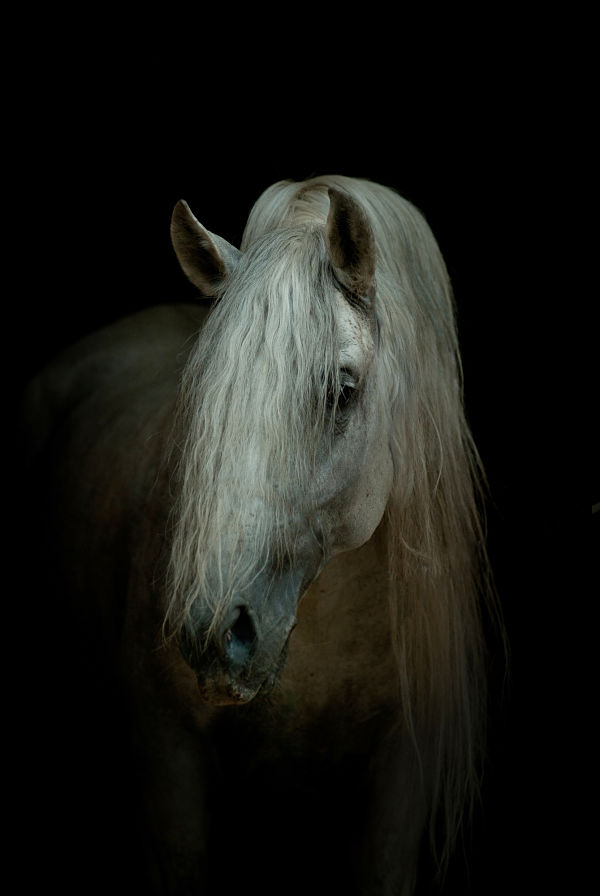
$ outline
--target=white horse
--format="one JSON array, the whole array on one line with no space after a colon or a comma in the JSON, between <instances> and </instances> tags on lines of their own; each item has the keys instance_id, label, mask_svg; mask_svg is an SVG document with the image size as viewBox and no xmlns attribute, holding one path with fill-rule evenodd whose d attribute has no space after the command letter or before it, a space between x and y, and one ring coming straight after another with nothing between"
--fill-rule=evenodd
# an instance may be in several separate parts
<instances>
[{"instance_id":1,"label":"white horse","mask_svg":"<svg viewBox=\"0 0 600 896\"><path fill-rule=\"evenodd\" d=\"M389 188L362 180L329 176L273 185L260 197L249 216L240 251L201 226L183 201L173 211L172 238L182 269L213 306L152 308L87 339L44 370L30 388L28 401L37 471L52 450L47 568L87 632L94 626L95 663L110 655L129 708L139 789L149 892L174 893L236 892L242 887L278 892L410 893L414 890L422 836L441 824L445 835L436 852L442 867L477 790L485 688L479 602L489 589L478 508L479 463L463 413L460 367L450 286L441 253L422 215Z\"/></svg>"}]
</instances>

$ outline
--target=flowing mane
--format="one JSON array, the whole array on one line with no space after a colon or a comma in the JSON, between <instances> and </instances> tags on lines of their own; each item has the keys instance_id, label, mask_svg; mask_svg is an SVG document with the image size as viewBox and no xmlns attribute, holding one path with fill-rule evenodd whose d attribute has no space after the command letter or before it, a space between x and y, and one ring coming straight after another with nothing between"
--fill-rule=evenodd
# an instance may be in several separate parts
<instances>
[{"instance_id":1,"label":"flowing mane","mask_svg":"<svg viewBox=\"0 0 600 896\"><path fill-rule=\"evenodd\" d=\"M224 615L233 584L257 574L256 568L231 567L214 580L214 557L222 552L222 521L228 512L230 539L226 556L241 559L245 529L220 499L219 484L236 480L236 494L245 494L247 502L268 498L271 516L258 519L253 543L265 546L264 556L282 565L294 558L293 502L313 473L313 458L307 446L316 445L328 425L327 400L337 376L333 283L324 236L332 186L351 196L364 210L374 235L376 258L379 400L391 422L390 448L394 467L393 487L383 521L387 549L391 630L404 725L417 748L424 781L433 809L431 819L443 818L448 850L477 790L485 698L485 682L479 604L489 591L479 496L482 471L463 412L461 371L451 290L445 265L429 226L415 207L391 190L367 181L334 176L274 184L260 197L250 214L241 244L242 260L227 286L228 301L217 301L204 328L202 344L189 356L179 400L178 443L181 455L170 571L168 626L174 633L188 625L196 594L208 593L216 625ZM240 468L239 444L245 444L244 461ZM290 296L285 308L274 296Z\"/></svg>"}]
</instances>

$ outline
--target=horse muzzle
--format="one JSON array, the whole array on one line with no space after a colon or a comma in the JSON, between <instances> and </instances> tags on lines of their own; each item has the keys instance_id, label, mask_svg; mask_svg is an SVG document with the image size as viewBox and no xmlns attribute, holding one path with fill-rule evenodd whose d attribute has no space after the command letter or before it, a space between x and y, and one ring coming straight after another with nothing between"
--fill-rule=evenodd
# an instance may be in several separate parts
<instances>
[{"instance_id":1,"label":"horse muzzle","mask_svg":"<svg viewBox=\"0 0 600 896\"><path fill-rule=\"evenodd\" d=\"M206 701L218 705L247 703L260 693L268 692L275 684L284 665L290 635L296 623L295 615L285 621L281 620L276 630L265 633L249 606L241 605L235 608L231 616L214 638L213 659L206 670L198 675L198 682L201 694Z\"/></svg>"},{"instance_id":2,"label":"horse muzzle","mask_svg":"<svg viewBox=\"0 0 600 896\"><path fill-rule=\"evenodd\" d=\"M284 664L290 636L296 624L296 613L299 600L313 578L297 572L291 572L275 580L265 581L261 575L249 591L232 600L230 610L216 626L211 619L202 618L200 600L193 615L194 621L185 626L180 637L180 649L185 659L195 672L202 698L213 705L242 704L251 701L259 692L266 693L276 684ZM207 630L212 633L206 638Z\"/></svg>"}]
</instances>

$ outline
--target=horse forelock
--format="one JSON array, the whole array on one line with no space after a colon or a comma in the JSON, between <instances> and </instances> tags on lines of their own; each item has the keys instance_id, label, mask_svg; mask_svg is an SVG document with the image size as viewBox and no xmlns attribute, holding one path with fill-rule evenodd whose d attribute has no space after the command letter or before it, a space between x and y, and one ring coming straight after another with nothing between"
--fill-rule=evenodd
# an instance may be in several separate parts
<instances>
[{"instance_id":1,"label":"horse forelock","mask_svg":"<svg viewBox=\"0 0 600 896\"><path fill-rule=\"evenodd\" d=\"M311 508L304 503L314 474L317 448L333 434L331 416L328 412L328 392L335 389L338 376L335 309L332 300L334 286L327 262L322 229L289 228L261 238L248 248L206 323L185 370L180 397L179 430L183 435L172 562L171 617L184 621L198 595L206 595L216 619L226 610L232 588L244 587L257 572L255 556L264 564L293 563L296 540L295 526L301 513L310 516ZM238 559L218 587L205 588L211 567L222 553L223 532L229 533L228 553ZM315 538L321 536L315 519Z\"/></svg>"}]
</instances>

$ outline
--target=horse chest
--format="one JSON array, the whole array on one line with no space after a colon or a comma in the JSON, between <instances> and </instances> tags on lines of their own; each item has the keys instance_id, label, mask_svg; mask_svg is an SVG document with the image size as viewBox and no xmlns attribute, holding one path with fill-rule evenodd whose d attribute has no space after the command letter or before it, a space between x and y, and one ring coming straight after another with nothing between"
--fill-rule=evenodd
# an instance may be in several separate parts
<instances>
[{"instance_id":1,"label":"horse chest","mask_svg":"<svg viewBox=\"0 0 600 896\"><path fill-rule=\"evenodd\" d=\"M373 742L397 715L395 664L390 642L386 578L378 566L374 546L370 544L358 551L335 558L308 591L301 602L297 625L290 639L289 651L279 684L269 699L269 712L262 713L263 741L269 750L288 755L312 753L338 757L368 752Z\"/></svg>"}]
</instances>

